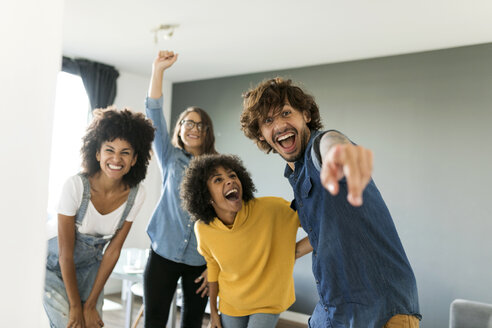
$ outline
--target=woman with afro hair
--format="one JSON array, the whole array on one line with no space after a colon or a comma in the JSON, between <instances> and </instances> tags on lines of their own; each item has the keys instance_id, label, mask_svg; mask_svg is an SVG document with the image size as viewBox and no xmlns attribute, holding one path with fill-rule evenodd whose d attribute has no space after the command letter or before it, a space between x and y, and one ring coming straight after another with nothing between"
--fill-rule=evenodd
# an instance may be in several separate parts
<instances>
[{"instance_id":1,"label":"woman with afro hair","mask_svg":"<svg viewBox=\"0 0 492 328\"><path fill-rule=\"evenodd\" d=\"M102 314L103 288L119 257L122 246L139 211L145 198L144 188L139 183L145 178L150 157L151 144L154 137L154 129L150 121L143 114L125 110L119 110L111 109L97 109L93 112L94 119L87 129L81 150L82 158L82 172L69 178L64 185L59 203L57 229L49 232L48 253L43 303L52 327L59 328L72 327L103 327Z\"/></svg>"},{"instance_id":2,"label":"woman with afro hair","mask_svg":"<svg viewBox=\"0 0 492 328\"><path fill-rule=\"evenodd\" d=\"M313 251L306 237L296 244L296 234L300 225L297 213L291 209L287 200L275 197L254 197L255 186L249 174L238 157L229 155L204 155L192 160L185 174L181 187L181 198L184 207L197 222L195 226L199 253L203 255L207 263L212 328L223 327L274 328L281 313L295 301L293 274L295 259ZM219 309L217 305L217 296L220 300Z\"/></svg>"}]
</instances>

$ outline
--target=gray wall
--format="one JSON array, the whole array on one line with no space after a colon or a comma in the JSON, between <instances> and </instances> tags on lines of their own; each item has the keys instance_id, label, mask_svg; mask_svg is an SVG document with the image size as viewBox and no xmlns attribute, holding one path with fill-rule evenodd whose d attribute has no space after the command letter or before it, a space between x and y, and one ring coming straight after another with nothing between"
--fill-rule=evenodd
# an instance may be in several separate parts
<instances>
[{"instance_id":1,"label":"gray wall","mask_svg":"<svg viewBox=\"0 0 492 328\"><path fill-rule=\"evenodd\" d=\"M491 195L492 175L490 171L492 158L490 128L492 121L492 44L287 70L175 84L173 90L173 118L188 105L203 106L210 114L216 127L217 147L220 152L239 154L251 172L259 190L258 195L276 195L290 199L292 195L288 183L282 176L284 164L278 155L264 155L239 129L239 117L241 110L241 94L251 86L264 79L280 75L301 82L315 97L321 109L325 128L336 128L347 134L352 140L373 150L375 155L375 170L373 176L389 207L417 279L421 308L424 317L421 327L444 327L448 325L449 305L454 298L463 298L492 303L492 244ZM292 309L299 312L309 313L317 301L309 260L307 256L297 264L295 271L297 301Z\"/></svg>"}]
</instances>

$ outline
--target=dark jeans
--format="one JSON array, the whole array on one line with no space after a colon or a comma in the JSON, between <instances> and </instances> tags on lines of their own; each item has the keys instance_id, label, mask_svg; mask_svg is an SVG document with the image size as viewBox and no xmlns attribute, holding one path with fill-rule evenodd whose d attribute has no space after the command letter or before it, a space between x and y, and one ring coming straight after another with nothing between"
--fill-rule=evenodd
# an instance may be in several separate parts
<instances>
[{"instance_id":1,"label":"dark jeans","mask_svg":"<svg viewBox=\"0 0 492 328\"><path fill-rule=\"evenodd\" d=\"M145 328L164 328L167 322L173 296L176 289L178 279L181 277L181 281L183 296L183 305L181 308L181 328L200 328L202 325L202 320L208 298L206 297L202 298L196 291L200 284L193 281L206 269L206 265L200 266L192 266L172 261L162 257L151 250L144 274L144 323Z\"/></svg>"}]
</instances>

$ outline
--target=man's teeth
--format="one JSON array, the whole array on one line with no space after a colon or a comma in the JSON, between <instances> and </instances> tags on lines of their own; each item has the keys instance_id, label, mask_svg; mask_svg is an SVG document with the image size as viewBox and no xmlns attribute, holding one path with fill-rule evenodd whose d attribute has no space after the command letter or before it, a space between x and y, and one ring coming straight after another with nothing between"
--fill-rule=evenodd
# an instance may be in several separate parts
<instances>
[{"instance_id":1,"label":"man's teeth","mask_svg":"<svg viewBox=\"0 0 492 328\"><path fill-rule=\"evenodd\" d=\"M114 165L110 164L108 165L110 169L117 170L122 169L122 166Z\"/></svg>"},{"instance_id":2,"label":"man's teeth","mask_svg":"<svg viewBox=\"0 0 492 328\"><path fill-rule=\"evenodd\" d=\"M225 196L227 197L228 196L233 193L237 192L237 189L231 189L231 190L227 192Z\"/></svg>"},{"instance_id":3,"label":"man's teeth","mask_svg":"<svg viewBox=\"0 0 492 328\"><path fill-rule=\"evenodd\" d=\"M293 133L289 133L287 134L282 136L277 139L278 141L282 141L290 137L294 136L294 134Z\"/></svg>"}]
</instances>

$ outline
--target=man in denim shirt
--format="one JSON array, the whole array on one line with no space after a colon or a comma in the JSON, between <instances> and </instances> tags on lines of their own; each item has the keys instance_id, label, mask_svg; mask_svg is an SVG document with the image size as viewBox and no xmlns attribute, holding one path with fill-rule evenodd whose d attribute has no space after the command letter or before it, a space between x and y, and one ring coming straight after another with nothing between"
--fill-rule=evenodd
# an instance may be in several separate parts
<instances>
[{"instance_id":1,"label":"man in denim shirt","mask_svg":"<svg viewBox=\"0 0 492 328\"><path fill-rule=\"evenodd\" d=\"M362 147L355 145L343 134L334 130L320 132L322 127L318 107L313 98L288 80L277 78L261 83L244 95L244 108L241 118L242 129L246 136L254 140L259 148L268 153L273 150L286 160L285 176L293 187L295 199L291 205L298 211L302 226L306 230L313 248L313 271L320 299L309 321L310 327L418 327L420 318L416 282L412 269L406 256L390 214L371 176L372 170L372 152Z\"/></svg>"}]
</instances>

